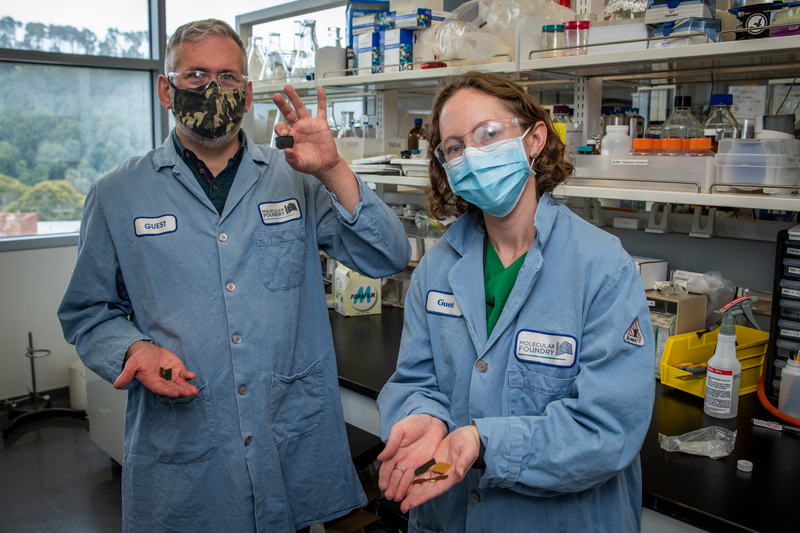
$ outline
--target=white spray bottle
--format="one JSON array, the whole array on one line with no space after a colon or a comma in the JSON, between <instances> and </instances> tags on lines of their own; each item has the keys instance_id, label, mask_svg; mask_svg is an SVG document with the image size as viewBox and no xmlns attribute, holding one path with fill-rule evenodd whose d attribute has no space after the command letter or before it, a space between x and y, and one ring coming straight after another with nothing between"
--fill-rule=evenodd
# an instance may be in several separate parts
<instances>
[{"instance_id":1,"label":"white spray bottle","mask_svg":"<svg viewBox=\"0 0 800 533\"><path fill-rule=\"evenodd\" d=\"M717 418L726 419L737 417L738 407L742 366L736 355L736 334L734 317L743 314L756 329L760 329L754 320L751 309L751 304L756 302L758 298L745 296L731 302L716 312L723 313L722 323L718 335L718 341L714 355L708 362L704 406L704 413Z\"/></svg>"}]
</instances>

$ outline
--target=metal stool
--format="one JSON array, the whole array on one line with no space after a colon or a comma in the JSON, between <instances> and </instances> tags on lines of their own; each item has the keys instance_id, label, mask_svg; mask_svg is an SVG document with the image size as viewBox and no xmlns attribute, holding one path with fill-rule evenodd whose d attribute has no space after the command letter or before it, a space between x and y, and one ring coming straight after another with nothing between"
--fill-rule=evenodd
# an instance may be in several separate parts
<instances>
[{"instance_id":1,"label":"metal stool","mask_svg":"<svg viewBox=\"0 0 800 533\"><path fill-rule=\"evenodd\" d=\"M67 408L53 408L48 395L43 396L39 395L36 387L35 364L35 359L46 357L52 353L48 350L35 350L32 341L32 333L28 332L29 344L24 355L30 359L32 382L32 390L27 397L19 398L15 400L6 400L11 425L3 430L3 438L8 439L11 434L22 425L35 420L62 417L77 418L83 420L87 419L87 414L85 410L78 410ZM32 408L17 407L18 404L30 400L32 404Z\"/></svg>"}]
</instances>

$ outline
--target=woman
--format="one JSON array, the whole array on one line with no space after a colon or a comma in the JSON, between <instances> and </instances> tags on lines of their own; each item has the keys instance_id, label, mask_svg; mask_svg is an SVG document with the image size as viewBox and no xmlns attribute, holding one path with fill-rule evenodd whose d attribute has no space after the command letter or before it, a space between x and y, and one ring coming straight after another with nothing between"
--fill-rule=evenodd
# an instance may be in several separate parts
<instances>
[{"instance_id":1,"label":"woman","mask_svg":"<svg viewBox=\"0 0 800 533\"><path fill-rule=\"evenodd\" d=\"M654 397L652 366L654 348L647 304L638 270L616 238L596 228L553 201L550 194L573 170L546 113L523 88L494 74L470 72L440 89L433 103L429 148L431 184L425 198L434 216L462 215L416 268L405 302L405 324L396 372L378 396L382 436L387 444L381 455L380 487L388 498L402 502L402 511L411 509L409 531L566 531L639 531L641 510L641 471L638 453L648 428ZM416 477L415 470L432 459L453 466L442 476L429 471Z\"/></svg>"}]
</instances>

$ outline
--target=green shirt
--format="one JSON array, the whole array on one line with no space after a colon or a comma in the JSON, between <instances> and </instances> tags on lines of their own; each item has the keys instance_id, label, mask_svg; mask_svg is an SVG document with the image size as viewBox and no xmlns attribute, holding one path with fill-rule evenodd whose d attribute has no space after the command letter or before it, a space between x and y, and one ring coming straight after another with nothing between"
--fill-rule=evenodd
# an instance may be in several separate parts
<instances>
[{"instance_id":1,"label":"green shirt","mask_svg":"<svg viewBox=\"0 0 800 533\"><path fill-rule=\"evenodd\" d=\"M226 200L231 188L243 155L246 140L242 132L239 132L240 147L234 156L228 160L227 166L217 176L213 176L203 161L197 158L196 154L182 145L173 129L173 138L176 151L191 170L197 181L221 216Z\"/></svg>"},{"instance_id":2,"label":"green shirt","mask_svg":"<svg viewBox=\"0 0 800 533\"><path fill-rule=\"evenodd\" d=\"M507 268L504 267L497 253L487 238L485 257L484 278L487 324L487 336L490 336L499 318L513 288L527 253L523 254Z\"/></svg>"}]
</instances>

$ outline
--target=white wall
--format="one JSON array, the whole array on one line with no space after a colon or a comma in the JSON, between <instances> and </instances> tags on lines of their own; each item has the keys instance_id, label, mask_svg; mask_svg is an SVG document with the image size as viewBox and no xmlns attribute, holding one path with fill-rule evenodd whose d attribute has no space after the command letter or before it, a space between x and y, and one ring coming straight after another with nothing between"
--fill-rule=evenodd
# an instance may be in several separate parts
<instances>
[{"instance_id":1,"label":"white wall","mask_svg":"<svg viewBox=\"0 0 800 533\"><path fill-rule=\"evenodd\" d=\"M0 365L0 399L26 395L31 385L30 361L25 355L28 344L28 331L33 333L34 349L46 349L52 352L50 356L35 360L37 387L40 391L68 386L68 365L79 358L74 348L64 340L56 312L76 261L77 246L62 247L0 252Z\"/></svg>"}]
</instances>

